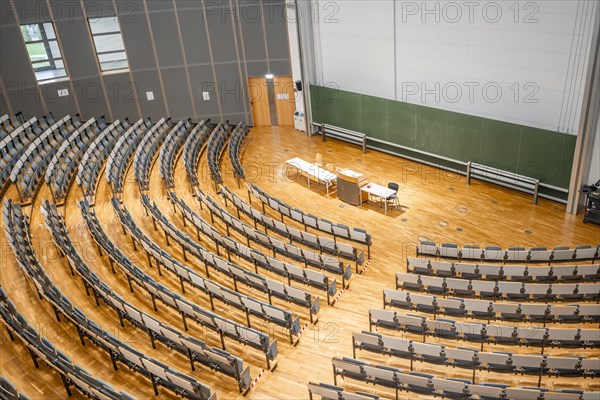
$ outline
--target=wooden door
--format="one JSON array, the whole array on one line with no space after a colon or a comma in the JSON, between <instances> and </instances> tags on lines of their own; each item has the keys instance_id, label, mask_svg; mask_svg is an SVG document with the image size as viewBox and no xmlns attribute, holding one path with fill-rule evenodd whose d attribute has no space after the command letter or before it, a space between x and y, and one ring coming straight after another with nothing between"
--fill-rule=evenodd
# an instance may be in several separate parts
<instances>
[{"instance_id":1,"label":"wooden door","mask_svg":"<svg viewBox=\"0 0 600 400\"><path fill-rule=\"evenodd\" d=\"M248 77L248 93L250 100L253 123L254 126L261 126L259 125L271 126L271 120L269 108L269 102L268 89L265 77Z\"/></svg>"},{"instance_id":2,"label":"wooden door","mask_svg":"<svg viewBox=\"0 0 600 400\"><path fill-rule=\"evenodd\" d=\"M293 126L294 124L295 100L294 83L291 76L275 76L273 79L275 96L274 96L276 105L278 124L280 126Z\"/></svg>"}]
</instances>

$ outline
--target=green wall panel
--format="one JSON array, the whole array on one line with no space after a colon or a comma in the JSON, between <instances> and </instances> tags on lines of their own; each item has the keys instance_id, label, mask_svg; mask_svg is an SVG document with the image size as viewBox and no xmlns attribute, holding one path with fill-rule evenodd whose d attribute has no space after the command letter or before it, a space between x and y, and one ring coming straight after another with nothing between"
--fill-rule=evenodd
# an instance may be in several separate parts
<instances>
[{"instance_id":1,"label":"green wall panel","mask_svg":"<svg viewBox=\"0 0 600 400\"><path fill-rule=\"evenodd\" d=\"M576 136L567 134L423 106L314 85L310 85L311 101L314 122L330 124L365 133L368 137L379 139L410 148L417 149L465 162L471 161L538 178L544 183L568 189L576 140ZM380 149L393 149L389 145L375 143ZM416 155L422 159L426 156Z\"/></svg>"},{"instance_id":2,"label":"green wall panel","mask_svg":"<svg viewBox=\"0 0 600 400\"><path fill-rule=\"evenodd\" d=\"M388 141L404 146L414 148L416 147L416 124L417 120L416 109L416 105L397 101L387 100L388 114Z\"/></svg>"},{"instance_id":3,"label":"green wall panel","mask_svg":"<svg viewBox=\"0 0 600 400\"><path fill-rule=\"evenodd\" d=\"M519 160L519 174L537 178L541 181L553 185L559 185L563 151L564 145L564 135L556 132L549 132L545 130L529 127L522 127L522 133Z\"/></svg>"},{"instance_id":4,"label":"green wall panel","mask_svg":"<svg viewBox=\"0 0 600 400\"><path fill-rule=\"evenodd\" d=\"M439 112L442 110L426 107L419 107L417 110L417 129L416 148L431 153L443 155L446 145L446 128L447 112Z\"/></svg>"},{"instance_id":5,"label":"green wall panel","mask_svg":"<svg viewBox=\"0 0 600 400\"><path fill-rule=\"evenodd\" d=\"M462 114L448 112L446 130L446 149L443 155L447 157L463 161L465 162L470 161L480 163L481 159L482 125L481 118Z\"/></svg>"},{"instance_id":6,"label":"green wall panel","mask_svg":"<svg viewBox=\"0 0 600 400\"><path fill-rule=\"evenodd\" d=\"M363 95L361 97L362 108L363 128L365 129L362 131L370 137L376 138L384 140L388 140L387 105L387 101L381 98Z\"/></svg>"},{"instance_id":7,"label":"green wall panel","mask_svg":"<svg viewBox=\"0 0 600 400\"><path fill-rule=\"evenodd\" d=\"M363 119L361 114L362 106L361 102L363 97L347 92L339 92L338 97L339 102L338 107L338 121L344 121L345 128L358 132L363 132Z\"/></svg>"}]
</instances>

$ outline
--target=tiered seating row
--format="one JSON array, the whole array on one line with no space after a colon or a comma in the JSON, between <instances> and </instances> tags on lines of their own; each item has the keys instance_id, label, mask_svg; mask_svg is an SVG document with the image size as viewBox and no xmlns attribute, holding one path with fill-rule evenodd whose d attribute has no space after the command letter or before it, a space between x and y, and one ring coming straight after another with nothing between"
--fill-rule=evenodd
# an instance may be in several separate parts
<instances>
[{"instance_id":1,"label":"tiered seating row","mask_svg":"<svg viewBox=\"0 0 600 400\"><path fill-rule=\"evenodd\" d=\"M22 112L12 116L7 115L7 114L0 116L0 141L3 141L5 138L7 136L15 130L19 128L25 121Z\"/></svg>"},{"instance_id":2,"label":"tiered seating row","mask_svg":"<svg viewBox=\"0 0 600 400\"><path fill-rule=\"evenodd\" d=\"M71 389L72 385L85 396L96 399L123 400L134 400L136 399L124 391L119 392L101 380L94 377L72 361L63 353L55 348L52 342L38 333L17 310L4 291L0 287L0 313L2 317L2 321L8 331L11 341L17 337L25 344L36 368L40 367L37 360L41 360L60 375L68 395L72 395ZM1 384L1 398L29 400L23 393L17 393L16 389L2 377Z\"/></svg>"},{"instance_id":3,"label":"tiered seating row","mask_svg":"<svg viewBox=\"0 0 600 400\"><path fill-rule=\"evenodd\" d=\"M600 375L600 358L586 358L582 356L574 356L562 357L539 354L524 354L505 352L486 352L474 349L461 347L455 348L433 343L423 343L394 336L387 336L377 333L365 331L352 334L353 350L353 357L356 358L356 350L362 350L411 360L411 372L414 361L445 365L445 366L499 372L506 372L536 374L545 374L549 376L572 376L595 377Z\"/></svg>"},{"instance_id":4,"label":"tiered seating row","mask_svg":"<svg viewBox=\"0 0 600 400\"><path fill-rule=\"evenodd\" d=\"M600 318L600 307L596 304L559 305L553 304L524 304L505 302L492 302L485 300L454 298L445 298L402 291L385 289L383 298L384 306L393 306L423 312L433 313L435 315L452 315L467 318L475 318L489 320L538 321L551 322L597 322Z\"/></svg>"},{"instance_id":5,"label":"tiered seating row","mask_svg":"<svg viewBox=\"0 0 600 400\"><path fill-rule=\"evenodd\" d=\"M198 135L190 135L184 146L183 161L186 171L188 179L191 185L192 190L200 185L200 182L197 171L200 155L204 146L208 141L214 129L220 129L220 124L216 127L208 127L207 124Z\"/></svg>"},{"instance_id":6,"label":"tiered seating row","mask_svg":"<svg viewBox=\"0 0 600 400\"><path fill-rule=\"evenodd\" d=\"M166 138L161 148L159 157L160 161L160 166L159 171L162 179L165 183L168 189L172 189L175 187L174 178L174 166L176 160L176 156L182 148L185 143L190 136L199 136L207 129L205 121L201 121L190 130L182 129L173 129Z\"/></svg>"},{"instance_id":7,"label":"tiered seating row","mask_svg":"<svg viewBox=\"0 0 600 400\"><path fill-rule=\"evenodd\" d=\"M270 361L275 359L277 352L277 340L271 342L268 335L260 331L236 323L204 309L171 291L163 285L158 283L135 265L108 239L95 214L89 208L87 203L81 201L80 206L87 226L91 234L98 245L108 256L112 265L117 264L126 275L131 289L133 291L132 282L147 291L150 295L156 311L156 299L160 300L169 307L175 310L181 315L184 327L187 331L187 324L186 319L190 319L207 328L219 334L222 346L225 351L225 337L257 349L265 354L268 368L270 365Z\"/></svg>"},{"instance_id":8,"label":"tiered seating row","mask_svg":"<svg viewBox=\"0 0 600 400\"><path fill-rule=\"evenodd\" d=\"M445 258L451 258L461 260L493 261L512 262L546 262L550 264L554 262L577 261L590 260L594 261L600 259L600 244L594 245L582 245L572 248L561 246L550 249L543 247L538 247L527 249L520 247L511 247L505 250L497 246L488 246L482 249L478 246L465 246L461 248L457 244L446 243L439 245L434 242L426 241L421 241L417 247L417 255L431 256Z\"/></svg>"},{"instance_id":9,"label":"tiered seating row","mask_svg":"<svg viewBox=\"0 0 600 400\"><path fill-rule=\"evenodd\" d=\"M52 306L59 321L61 313L74 324L84 345L84 336L90 338L92 342L110 354L114 369L117 370L116 361L120 361L131 369L149 378L154 388L155 394L158 394L158 384L186 398L202 400L216 399L216 395L210 392L210 388L191 377L174 370L167 366L147 356L121 341L100 327L80 310L73 306L70 300L62 294L45 272L34 251L31 244L27 217L23 216L20 206L14 204L9 200L4 203L3 212L7 236L12 249L22 270L31 278L39 295L47 300ZM55 351L52 345L51 350Z\"/></svg>"},{"instance_id":10,"label":"tiered seating row","mask_svg":"<svg viewBox=\"0 0 600 400\"><path fill-rule=\"evenodd\" d=\"M264 234L245 224L225 211L215 202L198 189L196 198L200 200L200 205L205 204L211 212L211 219L214 224L214 214L226 224L228 236L231 228L240 233L247 238L248 247L228 237L223 236L213 227L192 211L190 207L172 193L170 195L171 201L178 206L184 218L192 222L195 228L213 240L217 244L253 263L258 274L258 266L288 278L288 284L292 280L327 291L329 305L330 296L336 295L336 283L335 278L330 282L328 277L323 273L299 267L266 255L257 249L251 249L249 245L251 241L271 249L274 255L278 253L308 265L313 265L320 269L328 269L338 273L343 273L343 286L345 287L346 276L351 277L351 270L349 265L345 268L343 263L332 257L324 257L317 253L300 248Z\"/></svg>"},{"instance_id":11,"label":"tiered seating row","mask_svg":"<svg viewBox=\"0 0 600 400\"><path fill-rule=\"evenodd\" d=\"M289 240L302 244L325 253L345 258L356 262L357 268L364 263L364 252L360 252L352 246L323 236L319 236L309 232L287 225L280 221L272 218L256 209L242 200L239 196L232 192L227 187L221 187L221 193L227 205L229 200L234 205L237 211L238 219L240 218L240 212L245 214L253 220L256 229L258 224L265 227L265 232L269 230L283 236Z\"/></svg>"},{"instance_id":12,"label":"tiered seating row","mask_svg":"<svg viewBox=\"0 0 600 400\"><path fill-rule=\"evenodd\" d=\"M353 379L395 389L397 400L399 391L403 390L426 395L454 399L474 399L487 400L508 399L531 400L588 400L597 399L600 392L588 392L576 390L560 390L551 391L547 389L538 387L512 387L501 384L484 383L476 384L469 380L450 378L439 378L434 375L415 372L406 372L397 368L373 365L369 363L349 358L334 358L332 361L334 373L334 381L337 385L337 376Z\"/></svg>"},{"instance_id":13,"label":"tiered seating row","mask_svg":"<svg viewBox=\"0 0 600 400\"><path fill-rule=\"evenodd\" d=\"M107 127L106 122L103 117L98 120L92 119L88 121L78 129L68 138L63 142L59 149L54 155L46 171L45 180L51 191L55 203L62 203L66 197L68 189L71 185L72 178L82 159L88 146L97 136L102 134L107 128L112 129L116 129L122 132L124 128L119 120Z\"/></svg>"},{"instance_id":14,"label":"tiered seating row","mask_svg":"<svg viewBox=\"0 0 600 400\"><path fill-rule=\"evenodd\" d=\"M368 246L368 257L370 260L370 247L372 242L371 235L364 230L359 228L355 228L351 229L347 226L342 224L336 224L332 222L294 208L269 195L260 189L254 184L246 184L250 200L252 194L262 202L263 214L265 211L265 205L269 206L273 209L281 214L282 222L285 216L304 225L305 230L309 227L333 235L334 239L339 238L347 239Z\"/></svg>"},{"instance_id":15,"label":"tiered seating row","mask_svg":"<svg viewBox=\"0 0 600 400\"><path fill-rule=\"evenodd\" d=\"M82 125L78 115L72 118L68 116L55 123L47 129L39 136L30 143L27 149L23 152L11 171L10 178L11 182L16 185L22 203L28 203L35 195L40 181L44 175L45 171L53 156L63 142Z\"/></svg>"},{"instance_id":16,"label":"tiered seating row","mask_svg":"<svg viewBox=\"0 0 600 400\"><path fill-rule=\"evenodd\" d=\"M124 134L122 129L117 129L113 126L106 129L91 143L80 162L76 178L77 184L80 186L84 196L93 203L97 182L104 163L117 143L123 136L127 136L132 132L147 129L150 125L150 121L141 119L134 124L129 126L127 122L123 123L122 128L126 129Z\"/></svg>"},{"instance_id":17,"label":"tiered seating row","mask_svg":"<svg viewBox=\"0 0 600 400\"><path fill-rule=\"evenodd\" d=\"M150 135L154 131L158 129L165 129L170 123L163 118L153 125L150 120L146 120L143 124L130 127L118 140L108 158L106 169L106 178L112 189L113 195L121 194L123 187L123 182L127 166L136 149L146 132Z\"/></svg>"},{"instance_id":18,"label":"tiered seating row","mask_svg":"<svg viewBox=\"0 0 600 400\"><path fill-rule=\"evenodd\" d=\"M420 258L408 257L407 262L407 268L408 272L424 275L434 275L442 277L473 279L501 280L534 282L577 282L596 281L600 280L600 264L535 266L517 265L471 264L438 261L426 258Z\"/></svg>"},{"instance_id":19,"label":"tiered seating row","mask_svg":"<svg viewBox=\"0 0 600 400\"><path fill-rule=\"evenodd\" d=\"M293 303L306 307L309 311L311 322L313 322L313 315L317 315L320 309L320 302L318 296L314 297L309 293L304 291L261 276L225 260L218 255L210 252L196 243L185 233L176 228L167 218L162 215L156 204L151 203L147 195L141 195L142 204L152 218L155 228L157 223L161 226L167 239L171 238L179 244L184 251L184 257L186 251L190 253L205 264L207 276L209 266L221 273L233 278L235 287L237 292L237 283L241 283L265 293L269 296L269 302L271 305L271 297L275 297Z\"/></svg>"},{"instance_id":20,"label":"tiered seating row","mask_svg":"<svg viewBox=\"0 0 600 400\"><path fill-rule=\"evenodd\" d=\"M43 133L48 127L54 123L51 114L38 120L35 116L15 129L3 136L3 138L0 142L0 183L1 193L3 193L6 184L9 180L10 174L14 166L19 159L21 154L25 151L29 145L35 138Z\"/></svg>"},{"instance_id":21,"label":"tiered seating row","mask_svg":"<svg viewBox=\"0 0 600 400\"><path fill-rule=\"evenodd\" d=\"M248 327L251 327L250 315L255 315L265 320L284 327L289 330L290 342L293 343L292 335L297 335L300 329L299 318L293 316L291 312L271 305L229 289L217 283L202 277L193 270L182 264L167 253L150 240L137 226L128 211L120 204L118 199L112 199L113 207L122 225L133 237L133 245L137 241L146 252L150 266L152 266L151 259L154 259L160 274L161 265L179 278L184 294L185 290L183 283L185 282L207 294L211 303L212 311L216 311L212 299L217 299L228 305L231 305L243 311L246 315Z\"/></svg>"},{"instance_id":22,"label":"tiered seating row","mask_svg":"<svg viewBox=\"0 0 600 400\"><path fill-rule=\"evenodd\" d=\"M94 273L89 268L74 248L62 217L58 214L56 206L46 201L42 206L42 213L45 218L46 226L61 253L67 260L72 273L76 271L81 277L87 292L91 288L98 306L100 300L116 312L123 327L123 318L127 319L133 326L149 334L153 349L157 340L162 343L169 349L174 349L189 359L192 370L195 370L194 362L198 362L210 368L235 378L241 393L250 388L251 379L248 367L244 367L243 360L217 348L208 346L202 341L196 338L184 335L179 331L163 323L125 301Z\"/></svg>"},{"instance_id":23,"label":"tiered seating row","mask_svg":"<svg viewBox=\"0 0 600 400\"><path fill-rule=\"evenodd\" d=\"M28 396L22 392L18 391L16 387L4 376L0 376L0 398L6 398L10 400L31 400ZM0 299L2 296L0 294ZM0 287L0 291L2 290Z\"/></svg>"},{"instance_id":24,"label":"tiered seating row","mask_svg":"<svg viewBox=\"0 0 600 400\"><path fill-rule=\"evenodd\" d=\"M477 280L467 279L438 277L434 276L400 273L396 273L396 288L447 295L452 295L462 297L471 297L507 299L519 299L525 301L542 301L546 302L550 300L570 301L577 300L597 300L600 296L600 283L531 283L521 282Z\"/></svg>"},{"instance_id":25,"label":"tiered seating row","mask_svg":"<svg viewBox=\"0 0 600 400\"><path fill-rule=\"evenodd\" d=\"M242 144L244 143L249 133L249 129L243 124L241 123L236 126L231 135L231 138L228 144L228 154L233 167L235 177L238 183L239 188L239 179L245 179L244 169L240 160L240 153Z\"/></svg>"},{"instance_id":26,"label":"tiered seating row","mask_svg":"<svg viewBox=\"0 0 600 400\"><path fill-rule=\"evenodd\" d=\"M154 130L150 130L142 139L135 154L134 161L134 174L140 191L145 191L149 190L149 174L151 165L160 147L169 134L178 135L180 131L186 131L191 128L191 120L187 120L179 122L173 127L166 123Z\"/></svg>"},{"instance_id":27,"label":"tiered seating row","mask_svg":"<svg viewBox=\"0 0 600 400\"><path fill-rule=\"evenodd\" d=\"M448 319L440 319L434 320L414 314L399 315L395 311L376 309L370 309L369 314L369 330L374 326L423 335L424 339L428 336L445 338L482 343L497 343L519 345L548 345L560 347L600 347L600 330L596 329L531 327L496 325L472 322L461 322Z\"/></svg>"},{"instance_id":28,"label":"tiered seating row","mask_svg":"<svg viewBox=\"0 0 600 400\"><path fill-rule=\"evenodd\" d=\"M313 383L308 383L307 387L309 392L309 400L315 400L313 396L319 396L323 400L379 400L379 396L373 395L367 393L359 392L354 393L345 391L343 388L331 385L321 383L317 384Z\"/></svg>"},{"instance_id":29,"label":"tiered seating row","mask_svg":"<svg viewBox=\"0 0 600 400\"><path fill-rule=\"evenodd\" d=\"M213 130L207 144L207 157L209 169L215 186L217 187L223 183L222 175L220 169L220 158L225 147L225 143L228 139L229 135L228 129L226 129L220 125Z\"/></svg>"}]
</instances>

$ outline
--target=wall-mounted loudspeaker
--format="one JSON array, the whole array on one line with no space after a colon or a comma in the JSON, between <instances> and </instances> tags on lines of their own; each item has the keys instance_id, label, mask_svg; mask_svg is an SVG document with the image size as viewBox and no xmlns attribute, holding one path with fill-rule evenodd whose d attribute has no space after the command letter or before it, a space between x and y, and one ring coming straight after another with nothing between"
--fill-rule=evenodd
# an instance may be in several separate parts
<instances>
[{"instance_id":1,"label":"wall-mounted loudspeaker","mask_svg":"<svg viewBox=\"0 0 600 400\"><path fill-rule=\"evenodd\" d=\"M298 81L295 81L295 86L297 91L302 91L302 83L299 79Z\"/></svg>"}]
</instances>

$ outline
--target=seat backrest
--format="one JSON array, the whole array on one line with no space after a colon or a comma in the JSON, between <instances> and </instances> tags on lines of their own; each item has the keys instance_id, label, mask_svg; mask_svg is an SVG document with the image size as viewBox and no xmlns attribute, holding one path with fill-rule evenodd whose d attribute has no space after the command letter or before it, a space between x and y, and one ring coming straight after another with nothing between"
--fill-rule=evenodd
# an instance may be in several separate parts
<instances>
[{"instance_id":1,"label":"seat backrest","mask_svg":"<svg viewBox=\"0 0 600 400\"><path fill-rule=\"evenodd\" d=\"M388 184L388 188L393 190L397 192L399 189L399 185L397 183L393 182L389 182Z\"/></svg>"}]
</instances>

